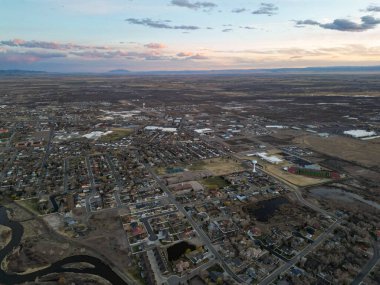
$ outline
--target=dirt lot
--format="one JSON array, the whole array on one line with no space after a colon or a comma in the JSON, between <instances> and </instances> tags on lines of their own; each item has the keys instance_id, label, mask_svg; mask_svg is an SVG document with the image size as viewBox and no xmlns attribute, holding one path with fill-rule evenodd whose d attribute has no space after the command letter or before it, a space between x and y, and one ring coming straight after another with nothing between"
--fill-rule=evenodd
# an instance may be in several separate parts
<instances>
[{"instance_id":1,"label":"dirt lot","mask_svg":"<svg viewBox=\"0 0 380 285\"><path fill-rule=\"evenodd\" d=\"M336 136L332 136L327 138L323 138L313 135L306 135L293 139L294 142L304 147L307 147L318 152L349 161L351 161L366 167L374 167L380 165L380 143L373 142L367 141L363 141L346 137Z\"/></svg>"},{"instance_id":2,"label":"dirt lot","mask_svg":"<svg viewBox=\"0 0 380 285\"><path fill-rule=\"evenodd\" d=\"M121 223L119 211L115 210L110 211L105 211L93 214L88 220L88 231L85 236L78 239L78 241L83 242L96 251L102 254L119 266L117 268L123 269L131 265L131 260L129 257L129 246ZM114 255L116 251L118 254Z\"/></svg>"}]
</instances>

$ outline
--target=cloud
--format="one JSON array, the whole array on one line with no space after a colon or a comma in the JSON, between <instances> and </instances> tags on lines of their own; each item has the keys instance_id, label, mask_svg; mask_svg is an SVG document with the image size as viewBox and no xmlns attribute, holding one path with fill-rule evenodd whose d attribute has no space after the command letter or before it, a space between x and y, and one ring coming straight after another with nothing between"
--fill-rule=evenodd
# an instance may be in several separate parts
<instances>
[{"instance_id":1,"label":"cloud","mask_svg":"<svg viewBox=\"0 0 380 285\"><path fill-rule=\"evenodd\" d=\"M24 63L26 64L40 61L44 59L59 58L68 58L68 60L81 61L113 60L151 61L178 61L179 59L188 60L201 60L208 58L202 54L187 52L169 53L164 51L165 45L161 43L148 43L144 45L148 50L142 51L141 50L133 51L112 47L85 46L81 45L51 42L35 41L36 40L28 41L21 39L16 39L12 40L6 40L0 41L0 63Z\"/></svg>"},{"instance_id":2,"label":"cloud","mask_svg":"<svg viewBox=\"0 0 380 285\"><path fill-rule=\"evenodd\" d=\"M162 49L166 47L164 44L158 43L148 43L150 44L145 44L144 47L151 49Z\"/></svg>"},{"instance_id":3,"label":"cloud","mask_svg":"<svg viewBox=\"0 0 380 285\"><path fill-rule=\"evenodd\" d=\"M202 9L210 10L218 6L216 4L212 2L205 2L207 1L200 2L191 2L188 0L172 0L171 3L172 5L180 7L183 7L195 10Z\"/></svg>"},{"instance_id":4,"label":"cloud","mask_svg":"<svg viewBox=\"0 0 380 285\"><path fill-rule=\"evenodd\" d=\"M299 57L312 59L316 59L341 58L348 59L357 58L370 58L376 60L380 55L380 46L368 47L361 45L342 45L344 46L323 47L319 47L311 49L306 49L294 47L289 48L267 49L259 49L237 50L215 50L212 52L220 53L228 55L243 55L247 57L253 56L257 58L265 57L268 58L282 58Z\"/></svg>"},{"instance_id":5,"label":"cloud","mask_svg":"<svg viewBox=\"0 0 380 285\"><path fill-rule=\"evenodd\" d=\"M330 23L322 23L312 20L307 20L295 21L296 27L303 27L307 25L319 26L324 29L327 29L348 32L361 32L373 29L380 24L380 19L375 18L372 16L362 16L361 19L361 23L357 23L346 19L336 19Z\"/></svg>"},{"instance_id":6,"label":"cloud","mask_svg":"<svg viewBox=\"0 0 380 285\"><path fill-rule=\"evenodd\" d=\"M47 49L58 50L80 50L92 48L95 49L107 49L107 47L99 46L91 46L79 45L71 43L59 43L55 42L39 41L31 40L33 41L28 41L21 39L15 39L11 40L6 40L0 41L0 45L11 47L33 48Z\"/></svg>"},{"instance_id":7,"label":"cloud","mask_svg":"<svg viewBox=\"0 0 380 285\"><path fill-rule=\"evenodd\" d=\"M129 18L124 21L126 21L131 24L147 26L147 27L163 29L185 30L196 30L200 29L200 27L191 25L171 25L169 20L160 21L150 19L150 18L139 19L133 18Z\"/></svg>"},{"instance_id":8,"label":"cloud","mask_svg":"<svg viewBox=\"0 0 380 285\"><path fill-rule=\"evenodd\" d=\"M295 21L297 27L304 27L306 25L315 25L319 26L321 24L318 22L313 20L307 19L309 20L303 20Z\"/></svg>"},{"instance_id":9,"label":"cloud","mask_svg":"<svg viewBox=\"0 0 380 285\"><path fill-rule=\"evenodd\" d=\"M199 54L195 54L195 55L188 57L187 58L187 59L194 60L207 60L208 58L209 57Z\"/></svg>"},{"instance_id":10,"label":"cloud","mask_svg":"<svg viewBox=\"0 0 380 285\"><path fill-rule=\"evenodd\" d=\"M249 26L239 26L240 29L245 29L250 30L257 29L255 27Z\"/></svg>"},{"instance_id":11,"label":"cloud","mask_svg":"<svg viewBox=\"0 0 380 285\"><path fill-rule=\"evenodd\" d=\"M144 57L145 60L153 61L156 60L173 60L174 58L170 56L156 55L152 55Z\"/></svg>"},{"instance_id":12,"label":"cloud","mask_svg":"<svg viewBox=\"0 0 380 285\"><path fill-rule=\"evenodd\" d=\"M247 11L247 9L243 8L237 8L230 11L233 13L241 13Z\"/></svg>"},{"instance_id":13,"label":"cloud","mask_svg":"<svg viewBox=\"0 0 380 285\"><path fill-rule=\"evenodd\" d=\"M227 29L223 29L222 32L230 32L234 30L229 28Z\"/></svg>"},{"instance_id":14,"label":"cloud","mask_svg":"<svg viewBox=\"0 0 380 285\"><path fill-rule=\"evenodd\" d=\"M24 52L24 51L23 51L4 50L0 52L0 61L1 63L5 62L12 63L25 63L27 64L36 62L41 61L45 59L60 58L66 57L66 55L65 54L56 52L54 53L41 52L29 51Z\"/></svg>"},{"instance_id":15,"label":"cloud","mask_svg":"<svg viewBox=\"0 0 380 285\"><path fill-rule=\"evenodd\" d=\"M271 3L266 3L262 2L260 5L259 9L256 10L252 12L252 14L261 15L266 15L271 16L276 14L276 13L279 9L277 6Z\"/></svg>"},{"instance_id":16,"label":"cloud","mask_svg":"<svg viewBox=\"0 0 380 285\"><path fill-rule=\"evenodd\" d=\"M68 53L71 55L78 57L90 59L110 59L117 58L134 59L138 59L153 60L162 59L165 57L161 55L160 54L160 53L154 50L153 51L145 52L126 51L122 50L103 51L93 50L89 50L87 51L75 51Z\"/></svg>"},{"instance_id":17,"label":"cloud","mask_svg":"<svg viewBox=\"0 0 380 285\"><path fill-rule=\"evenodd\" d=\"M197 53L195 54L191 52L179 52L181 53L177 53L177 57L184 58L182 59L189 60L207 60L208 58L207 56Z\"/></svg>"},{"instance_id":18,"label":"cloud","mask_svg":"<svg viewBox=\"0 0 380 285\"><path fill-rule=\"evenodd\" d=\"M367 7L366 11L369 12L380 12L380 6L377 6L371 5Z\"/></svg>"},{"instance_id":19,"label":"cloud","mask_svg":"<svg viewBox=\"0 0 380 285\"><path fill-rule=\"evenodd\" d=\"M181 52L176 54L178 55L176 56L181 57L188 57L193 55L193 53L189 52Z\"/></svg>"}]
</instances>

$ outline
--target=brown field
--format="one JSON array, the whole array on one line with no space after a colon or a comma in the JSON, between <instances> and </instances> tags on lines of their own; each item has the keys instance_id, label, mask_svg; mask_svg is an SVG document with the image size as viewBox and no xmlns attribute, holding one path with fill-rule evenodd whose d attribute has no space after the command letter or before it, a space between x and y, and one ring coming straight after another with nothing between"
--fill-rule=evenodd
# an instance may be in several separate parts
<instances>
[{"instance_id":1,"label":"brown field","mask_svg":"<svg viewBox=\"0 0 380 285\"><path fill-rule=\"evenodd\" d=\"M280 179L285 182L289 185L302 187L316 185L329 182L332 180L326 179L318 179L310 177L299 175L292 174L282 170L279 166L275 165L267 165L265 168L266 171L277 178Z\"/></svg>"},{"instance_id":2,"label":"brown field","mask_svg":"<svg viewBox=\"0 0 380 285\"><path fill-rule=\"evenodd\" d=\"M353 162L368 167L372 167L380 165L380 144L375 142L363 141L346 137L336 136L332 136L328 138L322 138L317 136L309 135L293 138L293 142L321 153L326 154L333 157L337 157L341 159Z\"/></svg>"},{"instance_id":3,"label":"brown field","mask_svg":"<svg viewBox=\"0 0 380 285\"><path fill-rule=\"evenodd\" d=\"M244 170L244 168L240 162L236 162L235 160L222 158L215 158L213 159L208 159L193 163L193 164L187 167L189 170L196 171L207 170L211 172L216 176L231 174L232 173L242 171Z\"/></svg>"},{"instance_id":4,"label":"brown field","mask_svg":"<svg viewBox=\"0 0 380 285\"><path fill-rule=\"evenodd\" d=\"M100 138L100 141L103 142L110 142L108 143L115 141L120 140L127 137L131 134L133 133L133 131L132 129L122 128L113 128L112 131L112 133L104 136Z\"/></svg>"}]
</instances>

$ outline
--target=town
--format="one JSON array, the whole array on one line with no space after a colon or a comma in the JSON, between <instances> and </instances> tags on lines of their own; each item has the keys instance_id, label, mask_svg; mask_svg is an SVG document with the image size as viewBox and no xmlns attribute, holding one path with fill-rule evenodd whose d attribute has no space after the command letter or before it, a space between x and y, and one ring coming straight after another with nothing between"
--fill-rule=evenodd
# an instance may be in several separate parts
<instances>
[{"instance_id":1,"label":"town","mask_svg":"<svg viewBox=\"0 0 380 285\"><path fill-rule=\"evenodd\" d=\"M29 284L43 284L52 280L72 280L74 273L96 276L87 259L78 259L69 266L38 276L39 269L50 268L58 261L78 255L99 258L127 284L193 285L214 284L379 284L380 222L379 176L380 168L380 106L376 94L376 76L364 79L371 83L365 92L351 88L357 97L345 96L345 89L335 96L326 95L324 90L312 97L303 94L263 96L259 90L256 94L242 94L249 81L253 90L269 78L250 79L186 77L87 77L54 79L48 76L39 79L6 77L1 79L0 113L0 184L0 203L7 208L9 218L24 227L21 243L2 259L1 276L6 284L14 284L8 274L27 272L22 279ZM288 88L289 93L320 78L316 75L313 79L288 77L283 86L270 86L272 92ZM0 225L0 252L12 237L12 230L5 225ZM346 84L346 76L337 76L330 81L338 86ZM90 284L121 284L97 277ZM229 92L233 80L242 80L240 86ZM350 104L361 98L361 104Z\"/></svg>"}]
</instances>

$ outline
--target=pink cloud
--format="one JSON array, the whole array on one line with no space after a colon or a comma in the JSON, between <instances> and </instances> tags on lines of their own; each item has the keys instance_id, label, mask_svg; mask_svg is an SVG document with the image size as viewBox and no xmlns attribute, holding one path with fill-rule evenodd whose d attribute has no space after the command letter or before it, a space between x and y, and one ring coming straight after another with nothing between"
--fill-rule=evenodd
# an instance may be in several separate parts
<instances>
[{"instance_id":1,"label":"pink cloud","mask_svg":"<svg viewBox=\"0 0 380 285\"><path fill-rule=\"evenodd\" d=\"M40 61L45 59L66 57L66 55L61 53L51 53L29 52L21 52L5 50L6 51L1 52L0 55L0 62L27 63L32 63Z\"/></svg>"},{"instance_id":2,"label":"pink cloud","mask_svg":"<svg viewBox=\"0 0 380 285\"><path fill-rule=\"evenodd\" d=\"M200 60L204 60L208 59L208 57L204 55L197 53L195 54L191 52L181 52L176 54L178 55L176 56L187 59Z\"/></svg>"},{"instance_id":3,"label":"pink cloud","mask_svg":"<svg viewBox=\"0 0 380 285\"><path fill-rule=\"evenodd\" d=\"M11 47L34 48L46 49L59 50L79 50L94 49L107 50L108 48L109 47L101 46L91 46L81 45L70 43L59 43L55 42L39 41L34 40L30 41L28 41L20 39L15 39L11 40L6 40L0 41L0 45Z\"/></svg>"},{"instance_id":4,"label":"pink cloud","mask_svg":"<svg viewBox=\"0 0 380 285\"><path fill-rule=\"evenodd\" d=\"M10 40L16 45L20 45L24 43L25 43L25 41L21 39L13 39L15 40Z\"/></svg>"},{"instance_id":5,"label":"pink cloud","mask_svg":"<svg viewBox=\"0 0 380 285\"><path fill-rule=\"evenodd\" d=\"M176 56L181 57L188 57L193 55L193 53L189 52L181 52L176 54L178 55Z\"/></svg>"},{"instance_id":6,"label":"pink cloud","mask_svg":"<svg viewBox=\"0 0 380 285\"><path fill-rule=\"evenodd\" d=\"M150 43L143 46L150 49L162 49L167 47L164 44L160 43Z\"/></svg>"},{"instance_id":7,"label":"pink cloud","mask_svg":"<svg viewBox=\"0 0 380 285\"><path fill-rule=\"evenodd\" d=\"M194 55L193 55L187 58L189 59L200 60L204 60L208 59L208 57L204 55L198 54L198 53Z\"/></svg>"}]
</instances>

